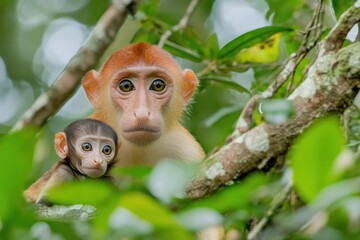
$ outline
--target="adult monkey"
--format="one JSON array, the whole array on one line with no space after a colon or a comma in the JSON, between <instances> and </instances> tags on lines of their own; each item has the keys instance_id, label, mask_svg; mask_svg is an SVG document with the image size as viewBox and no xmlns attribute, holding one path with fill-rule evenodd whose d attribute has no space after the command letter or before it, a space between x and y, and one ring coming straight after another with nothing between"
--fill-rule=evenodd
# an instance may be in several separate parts
<instances>
[{"instance_id":1,"label":"adult monkey","mask_svg":"<svg viewBox=\"0 0 360 240\"><path fill-rule=\"evenodd\" d=\"M200 145L186 129L181 125L179 121L187 104L193 95L198 85L198 81L193 71L188 69L182 70L173 58L166 51L144 42L130 45L113 53L98 72L94 70L87 73L83 80L83 86L88 98L96 110L91 117L105 122L114 128L122 144L118 156L121 161L117 162L119 166L147 165L152 166L162 159L167 158L191 162L200 161L206 156ZM222 228L216 227L199 232L199 239L221 239L223 234Z\"/></svg>"}]
</instances>

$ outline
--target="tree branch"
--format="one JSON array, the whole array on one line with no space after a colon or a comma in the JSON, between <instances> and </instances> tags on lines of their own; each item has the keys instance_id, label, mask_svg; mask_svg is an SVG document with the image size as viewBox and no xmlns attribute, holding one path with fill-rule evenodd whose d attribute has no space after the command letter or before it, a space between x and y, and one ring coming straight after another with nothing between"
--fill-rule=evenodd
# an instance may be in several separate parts
<instances>
[{"instance_id":1,"label":"tree branch","mask_svg":"<svg viewBox=\"0 0 360 240\"><path fill-rule=\"evenodd\" d=\"M175 32L179 31L187 26L189 20L196 6L198 5L199 1L200 0L192 0L187 8L185 12L185 15L180 19L179 23L175 25L169 30L168 30L162 35L158 44L158 47L162 48L167 40L171 35L174 31Z\"/></svg>"},{"instance_id":2,"label":"tree branch","mask_svg":"<svg viewBox=\"0 0 360 240\"><path fill-rule=\"evenodd\" d=\"M339 20L335 26L323 41L319 51L319 55L321 56L329 53L338 51L342 46L345 40L347 35L354 25L359 22L360 18L360 1L358 1L344 13L341 16Z\"/></svg>"},{"instance_id":3,"label":"tree branch","mask_svg":"<svg viewBox=\"0 0 360 240\"><path fill-rule=\"evenodd\" d=\"M330 50L327 46L337 46L337 44L344 36L344 32L338 29L344 28L350 30L353 25L360 19L360 8L355 5L343 15L328 37L323 41L321 46L328 50L319 55L311 67L305 80L287 99L293 101L295 112L295 116L283 124L277 125L272 125L264 123L252 129L240 136L235 137L218 151L203 161L200 172L187 189L188 197L197 198L210 194L225 185L232 184L234 180L266 165L268 160L286 152L295 137L305 130L315 119L330 113L338 113L343 111L352 104L353 100L357 93L360 79L360 43L356 43L336 52L334 48ZM350 21L343 19L352 19ZM338 32L339 36L335 37Z\"/></svg>"},{"instance_id":4,"label":"tree branch","mask_svg":"<svg viewBox=\"0 0 360 240\"><path fill-rule=\"evenodd\" d=\"M100 19L93 30L85 43L71 60L60 75L48 90L39 96L31 107L15 125L11 131L19 130L28 126L42 126L48 118L58 111L61 107L74 93L80 85L82 77L86 72L95 67L101 57L106 49L113 41L119 29L124 22L128 14L133 12L137 0L114 0L110 6Z\"/></svg>"},{"instance_id":5,"label":"tree branch","mask_svg":"<svg viewBox=\"0 0 360 240\"><path fill-rule=\"evenodd\" d=\"M83 220L87 220L94 217L96 214L96 208L92 206L79 204L70 206L55 205L50 207L44 205L38 204L39 205L34 205L35 210L38 216L39 217L43 219L56 220L66 222Z\"/></svg>"}]
</instances>

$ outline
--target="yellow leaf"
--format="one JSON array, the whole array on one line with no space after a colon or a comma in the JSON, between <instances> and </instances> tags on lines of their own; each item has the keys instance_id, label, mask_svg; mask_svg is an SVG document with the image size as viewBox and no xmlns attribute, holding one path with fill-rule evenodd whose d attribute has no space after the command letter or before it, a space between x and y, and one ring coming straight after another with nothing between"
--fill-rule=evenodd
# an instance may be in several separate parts
<instances>
[{"instance_id":1,"label":"yellow leaf","mask_svg":"<svg viewBox=\"0 0 360 240\"><path fill-rule=\"evenodd\" d=\"M279 56L279 45L280 41L281 33L277 33L275 34L265 41L261 43L259 43L249 48L243 50L238 53L235 57L235 61L241 63L251 62L258 63L266 63L273 62L277 60Z\"/></svg>"}]
</instances>

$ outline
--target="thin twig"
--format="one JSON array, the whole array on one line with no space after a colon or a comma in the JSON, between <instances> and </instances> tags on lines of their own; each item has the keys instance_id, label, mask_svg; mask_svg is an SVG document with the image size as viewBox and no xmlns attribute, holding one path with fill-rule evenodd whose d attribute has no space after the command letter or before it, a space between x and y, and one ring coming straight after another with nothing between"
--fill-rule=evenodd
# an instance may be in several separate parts
<instances>
[{"instance_id":1,"label":"thin twig","mask_svg":"<svg viewBox=\"0 0 360 240\"><path fill-rule=\"evenodd\" d=\"M287 98L289 96L294 82L295 72L294 70L289 78L290 79L287 87L286 88L286 94Z\"/></svg>"},{"instance_id":2,"label":"thin twig","mask_svg":"<svg viewBox=\"0 0 360 240\"><path fill-rule=\"evenodd\" d=\"M48 118L58 111L61 107L74 93L79 86L81 82L82 77L86 72L95 67L101 57L107 48L113 41L120 27L121 27L129 13L133 13L136 0L113 0L112 4L103 15L96 25L85 43L70 61L60 75L48 90L39 96L31 107L27 110L23 116L15 125L11 131L19 130L28 126L42 126Z\"/></svg>"},{"instance_id":3,"label":"thin twig","mask_svg":"<svg viewBox=\"0 0 360 240\"><path fill-rule=\"evenodd\" d=\"M326 55L330 52L336 52L342 47L347 35L354 25L358 23L359 22L359 18L358 14L360 6L359 1L356 1L353 6L348 9L347 11L342 14L339 20L324 40L320 46L319 55L320 56Z\"/></svg>"},{"instance_id":4,"label":"thin twig","mask_svg":"<svg viewBox=\"0 0 360 240\"><path fill-rule=\"evenodd\" d=\"M180 19L179 23L175 25L170 29L168 30L162 35L158 44L158 47L162 48L167 40L172 34L174 32L180 31L182 29L186 27L191 16L195 8L199 2L199 0L192 0L187 8L185 13L183 17Z\"/></svg>"},{"instance_id":5,"label":"thin twig","mask_svg":"<svg viewBox=\"0 0 360 240\"><path fill-rule=\"evenodd\" d=\"M237 123L237 127L234 132L229 139L233 139L249 130L251 125L253 109L261 99L274 97L274 95L286 81L289 77L294 74L298 65L304 58L311 49L314 48L320 39L322 31L322 26L321 22L324 14L325 7L324 0L318 0L312 19L308 25L306 29L304 38L301 45L296 53L291 54L285 65L285 66L278 76L278 77L265 91L258 95L253 96L249 101L250 104L246 105Z\"/></svg>"},{"instance_id":6,"label":"thin twig","mask_svg":"<svg viewBox=\"0 0 360 240\"><path fill-rule=\"evenodd\" d=\"M286 186L282 189L282 191L277 194L274 198L270 208L266 213L266 214L252 229L249 233L247 237L248 240L251 240L256 238L257 234L258 234L265 228L272 217L276 212L284 203L289 196L291 192L292 188L292 183L288 182Z\"/></svg>"}]
</instances>

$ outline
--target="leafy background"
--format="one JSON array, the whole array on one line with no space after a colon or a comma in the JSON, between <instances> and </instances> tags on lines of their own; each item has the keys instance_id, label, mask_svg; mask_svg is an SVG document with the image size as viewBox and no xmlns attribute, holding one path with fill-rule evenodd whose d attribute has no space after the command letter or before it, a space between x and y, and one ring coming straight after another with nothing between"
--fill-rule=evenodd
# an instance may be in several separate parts
<instances>
[{"instance_id":1,"label":"leafy background","mask_svg":"<svg viewBox=\"0 0 360 240\"><path fill-rule=\"evenodd\" d=\"M99 210L89 221L71 217L52 220L36 215L33 207L24 203L21 192L57 160L52 147L54 133L63 129L65 125L76 119L88 116L92 110L81 88L69 102L41 129L32 129L8 135L9 129L31 105L35 98L53 82L71 57L85 40L91 29L108 6L108 1L92 0L13 0L1 0L0 6L0 239L120 239L126 237L132 239L193 239L195 230L222 223L229 232L234 231L239 236L245 237L252 222L260 220L276 204L276 200L293 178L294 192L276 209L278 213L262 234L269 239L356 239L359 235L360 207L357 150L360 138L359 113L355 108L351 113L348 131L344 136L338 117L331 117L318 122L298 139L288 155L283 168L277 168L268 173L254 173L239 183L228 187L210 197L195 201L184 200L183 190L187 181L196 171L198 166L190 166L169 160L160 163L152 169L140 168L117 169L113 172L121 178L120 186L116 187L100 182L78 182L53 191L52 200L57 203L82 208L78 204L93 205ZM286 58L299 47L302 37L298 32L304 29L311 18L316 1L296 0L292 1L266 0L202 0L196 9L187 27L183 30L172 35L164 48L174 55L182 67L192 68L197 72L200 82L200 87L183 122L208 153L222 145L233 130L242 108L250 96L263 91L276 76ZM176 1L176 10L173 1L143 0L140 4L137 14L127 20L114 42L103 57L102 62L113 51L131 42L146 41L156 45L164 31L176 24L183 15L190 1ZM259 112L254 114L254 125L264 121L275 123L291 116L291 109L283 100L288 94L285 85L276 96L279 101L271 101ZM334 1L328 1L323 25L327 30L335 24L336 20L354 1ZM311 61L312 52L298 67L294 77L294 86L301 82L304 70ZM302 226L314 226L311 230L299 231ZM349 37L349 41L355 38L353 32ZM312 225L312 218L318 224Z\"/></svg>"}]
</instances>

